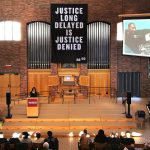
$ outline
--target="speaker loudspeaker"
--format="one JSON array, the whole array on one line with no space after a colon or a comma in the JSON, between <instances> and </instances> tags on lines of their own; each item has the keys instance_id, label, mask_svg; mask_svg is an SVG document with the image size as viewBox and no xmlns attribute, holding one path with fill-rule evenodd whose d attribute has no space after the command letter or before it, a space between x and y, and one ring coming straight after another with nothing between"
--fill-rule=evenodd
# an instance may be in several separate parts
<instances>
[{"instance_id":1,"label":"speaker loudspeaker","mask_svg":"<svg viewBox=\"0 0 150 150\"><path fill-rule=\"evenodd\" d=\"M11 104L11 93L10 92L6 92L6 104L9 105Z\"/></svg>"},{"instance_id":2,"label":"speaker loudspeaker","mask_svg":"<svg viewBox=\"0 0 150 150\"><path fill-rule=\"evenodd\" d=\"M131 92L127 92L127 104L131 104Z\"/></svg>"}]
</instances>

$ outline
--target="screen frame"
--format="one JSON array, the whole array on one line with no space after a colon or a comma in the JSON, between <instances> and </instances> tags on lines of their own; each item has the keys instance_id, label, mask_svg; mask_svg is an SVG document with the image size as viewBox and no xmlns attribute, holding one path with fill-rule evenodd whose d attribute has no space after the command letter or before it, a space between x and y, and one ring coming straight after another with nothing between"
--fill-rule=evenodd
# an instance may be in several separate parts
<instances>
[{"instance_id":1,"label":"screen frame","mask_svg":"<svg viewBox=\"0 0 150 150\"><path fill-rule=\"evenodd\" d=\"M143 52L139 53L133 52L132 49L128 49L130 48L126 45L125 41L127 37L126 36L127 28L129 23L133 23L135 24L137 29L135 30L139 31L142 30L146 29L144 30L149 30L148 34L149 33L150 35L150 17L137 17L135 18L129 17L127 18L123 18L122 22L123 30L123 46L122 55L134 56L149 57L150 57L150 44L150 40L147 42L148 46L149 46L147 51L149 52L148 54L144 54ZM141 23L141 27L140 25ZM142 48L141 49L142 51Z\"/></svg>"}]
</instances>

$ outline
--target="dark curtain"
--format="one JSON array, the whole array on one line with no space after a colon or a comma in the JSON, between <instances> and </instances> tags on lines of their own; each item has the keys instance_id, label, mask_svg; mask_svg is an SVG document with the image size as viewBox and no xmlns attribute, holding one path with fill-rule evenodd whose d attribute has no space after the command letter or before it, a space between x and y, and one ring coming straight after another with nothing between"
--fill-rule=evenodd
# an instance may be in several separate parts
<instances>
[{"instance_id":1,"label":"dark curtain","mask_svg":"<svg viewBox=\"0 0 150 150\"><path fill-rule=\"evenodd\" d=\"M132 96L139 97L140 95L140 73L138 72L118 72L118 96L122 96L123 93L128 91L131 92Z\"/></svg>"}]
</instances>

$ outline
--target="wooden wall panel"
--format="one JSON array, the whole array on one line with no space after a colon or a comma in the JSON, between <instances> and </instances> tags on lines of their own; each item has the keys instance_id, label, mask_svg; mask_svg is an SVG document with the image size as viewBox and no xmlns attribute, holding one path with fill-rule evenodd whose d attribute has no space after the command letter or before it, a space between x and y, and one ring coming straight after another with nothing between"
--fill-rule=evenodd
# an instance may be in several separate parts
<instances>
[{"instance_id":1,"label":"wooden wall panel","mask_svg":"<svg viewBox=\"0 0 150 150\"><path fill-rule=\"evenodd\" d=\"M92 69L88 70L88 75L86 79L89 79L89 87L91 87L91 92L96 94L100 94L99 93L103 96L111 95L110 94L110 70L106 69L102 70L90 70ZM48 88L48 85L52 83L53 80L50 81L51 74L50 70L44 70L46 71L38 70L29 70L28 73L28 91L29 93L33 86L35 86L36 87L38 92L46 91L50 90ZM64 70L64 73L62 70L60 76L64 75L68 71ZM85 79L81 80L85 83L87 83ZM70 74L74 74L74 72L69 72ZM100 88L100 92L99 90ZM46 93L45 94L46 96Z\"/></svg>"},{"instance_id":2,"label":"wooden wall panel","mask_svg":"<svg viewBox=\"0 0 150 150\"><path fill-rule=\"evenodd\" d=\"M78 68L70 68L72 69L68 68L70 69L66 68L59 68L58 71L58 75L61 76L70 75L75 76L79 76L80 72L80 69Z\"/></svg>"},{"instance_id":3,"label":"wooden wall panel","mask_svg":"<svg viewBox=\"0 0 150 150\"><path fill-rule=\"evenodd\" d=\"M60 84L60 80L58 75L52 75L48 77L48 86L58 86Z\"/></svg>"},{"instance_id":4,"label":"wooden wall panel","mask_svg":"<svg viewBox=\"0 0 150 150\"><path fill-rule=\"evenodd\" d=\"M34 68L34 70L30 69L29 71L28 69L28 93L31 91L32 87L36 87L37 91L41 93L42 95L46 95L47 97L48 93L48 80L49 82L48 76L52 75L51 74L51 71L48 69L39 69L35 70Z\"/></svg>"},{"instance_id":5,"label":"wooden wall panel","mask_svg":"<svg viewBox=\"0 0 150 150\"><path fill-rule=\"evenodd\" d=\"M11 97L14 97L15 95L20 93L20 76L18 73L17 75L13 74L3 74L5 75L0 75L0 97L5 97L6 95L6 91L8 87L9 83L11 87Z\"/></svg>"},{"instance_id":6,"label":"wooden wall panel","mask_svg":"<svg viewBox=\"0 0 150 150\"><path fill-rule=\"evenodd\" d=\"M10 82L11 80L11 93L12 97L15 97L16 94L20 94L20 75L18 74L19 75L12 74L11 77Z\"/></svg>"},{"instance_id":7,"label":"wooden wall panel","mask_svg":"<svg viewBox=\"0 0 150 150\"><path fill-rule=\"evenodd\" d=\"M104 70L89 70L88 76L89 74L90 78L90 82L91 92L97 94L99 94L103 96L110 95L110 70L106 69Z\"/></svg>"},{"instance_id":8,"label":"wooden wall panel","mask_svg":"<svg viewBox=\"0 0 150 150\"><path fill-rule=\"evenodd\" d=\"M89 86L90 80L89 76L80 75L79 78L79 85L82 86Z\"/></svg>"},{"instance_id":9,"label":"wooden wall panel","mask_svg":"<svg viewBox=\"0 0 150 150\"><path fill-rule=\"evenodd\" d=\"M5 97L7 86L8 88L9 78L8 74L3 74L5 75L0 75L0 97Z\"/></svg>"}]
</instances>

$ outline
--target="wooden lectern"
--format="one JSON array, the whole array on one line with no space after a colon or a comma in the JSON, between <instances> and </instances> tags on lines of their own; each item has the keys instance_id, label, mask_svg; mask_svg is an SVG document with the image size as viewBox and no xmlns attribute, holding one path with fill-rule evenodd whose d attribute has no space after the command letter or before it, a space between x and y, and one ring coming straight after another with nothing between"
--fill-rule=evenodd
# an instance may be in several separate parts
<instances>
[{"instance_id":1,"label":"wooden lectern","mask_svg":"<svg viewBox=\"0 0 150 150\"><path fill-rule=\"evenodd\" d=\"M27 98L27 117L38 117L39 113L39 109L38 98L36 97L29 97L31 98Z\"/></svg>"}]
</instances>

